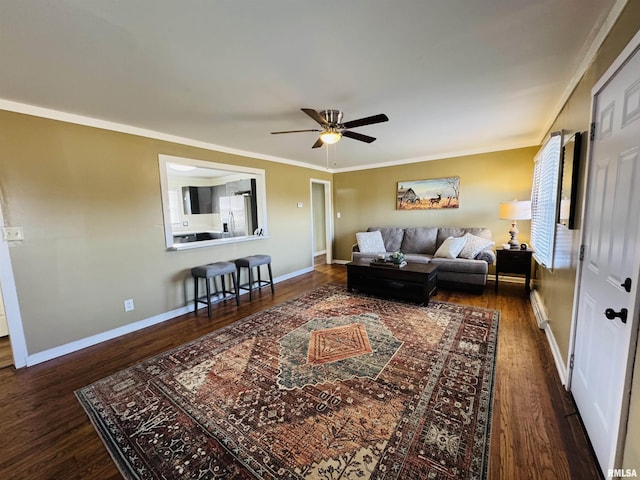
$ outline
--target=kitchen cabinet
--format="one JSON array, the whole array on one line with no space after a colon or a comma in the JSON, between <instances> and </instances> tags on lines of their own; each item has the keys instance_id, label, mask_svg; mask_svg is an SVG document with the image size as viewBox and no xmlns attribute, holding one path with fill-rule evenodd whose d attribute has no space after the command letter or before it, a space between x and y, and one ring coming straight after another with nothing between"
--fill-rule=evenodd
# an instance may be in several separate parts
<instances>
[{"instance_id":1,"label":"kitchen cabinet","mask_svg":"<svg viewBox=\"0 0 640 480\"><path fill-rule=\"evenodd\" d=\"M184 205L184 213L188 215L191 214L208 214L213 213L212 187L208 186L186 186L182 188L182 192Z\"/></svg>"}]
</instances>

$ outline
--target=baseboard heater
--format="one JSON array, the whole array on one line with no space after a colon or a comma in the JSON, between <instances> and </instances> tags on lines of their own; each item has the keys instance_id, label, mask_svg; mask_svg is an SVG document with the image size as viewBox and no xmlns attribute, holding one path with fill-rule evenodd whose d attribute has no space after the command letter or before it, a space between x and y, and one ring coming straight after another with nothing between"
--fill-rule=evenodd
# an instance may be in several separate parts
<instances>
[{"instance_id":1,"label":"baseboard heater","mask_svg":"<svg viewBox=\"0 0 640 480\"><path fill-rule=\"evenodd\" d=\"M530 299L534 314L536 318L537 322L539 328L543 330L545 329L549 321L548 316L539 296L537 290L532 290L530 294Z\"/></svg>"}]
</instances>

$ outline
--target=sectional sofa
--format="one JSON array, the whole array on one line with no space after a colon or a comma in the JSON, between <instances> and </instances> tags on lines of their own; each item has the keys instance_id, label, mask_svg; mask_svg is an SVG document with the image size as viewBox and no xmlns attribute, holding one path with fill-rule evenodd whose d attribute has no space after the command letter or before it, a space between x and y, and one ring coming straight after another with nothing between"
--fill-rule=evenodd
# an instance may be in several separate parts
<instances>
[{"instance_id":1,"label":"sectional sofa","mask_svg":"<svg viewBox=\"0 0 640 480\"><path fill-rule=\"evenodd\" d=\"M375 259L381 255L388 256L397 251L402 252L408 262L434 263L438 265L438 287L462 289L481 293L486 285L488 273L488 266L494 264L496 259L491 230L487 228L437 227L369 227L366 233L358 233L356 237L358 241L352 248L352 259ZM382 239L383 245L376 239L377 235L370 232L379 232ZM462 249L448 248L455 244L458 248L462 243Z\"/></svg>"}]
</instances>

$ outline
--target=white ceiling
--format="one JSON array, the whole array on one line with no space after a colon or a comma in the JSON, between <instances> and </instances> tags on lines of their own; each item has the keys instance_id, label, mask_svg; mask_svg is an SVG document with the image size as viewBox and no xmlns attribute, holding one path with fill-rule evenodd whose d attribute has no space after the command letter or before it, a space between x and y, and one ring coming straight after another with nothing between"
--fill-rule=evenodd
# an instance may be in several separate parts
<instances>
[{"instance_id":1,"label":"white ceiling","mask_svg":"<svg viewBox=\"0 0 640 480\"><path fill-rule=\"evenodd\" d=\"M317 124L299 109L342 109L345 121L380 113L387 114L391 121L353 130L378 138L371 145L345 138L329 149L329 167L338 171L372 165L400 163L539 144L573 85L585 67L591 51L627 0L324 0L320 2L284 0L0 0L0 108L20 110L13 102L84 116L221 146L223 150L327 167L327 147L312 149L317 133L270 135L270 131L317 128Z\"/></svg>"}]
</instances>

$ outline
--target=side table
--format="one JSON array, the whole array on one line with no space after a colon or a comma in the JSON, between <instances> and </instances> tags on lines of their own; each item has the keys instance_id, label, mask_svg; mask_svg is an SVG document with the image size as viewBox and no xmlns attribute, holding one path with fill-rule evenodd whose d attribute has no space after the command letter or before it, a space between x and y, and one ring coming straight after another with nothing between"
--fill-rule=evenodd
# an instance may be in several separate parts
<instances>
[{"instance_id":1,"label":"side table","mask_svg":"<svg viewBox=\"0 0 640 480\"><path fill-rule=\"evenodd\" d=\"M510 273L508 274L526 275L525 285L526 291L529 292L530 288L531 266L533 250L525 250L513 249L509 250L499 249L495 251L497 256L495 275L495 289L497 292L499 274Z\"/></svg>"}]
</instances>

